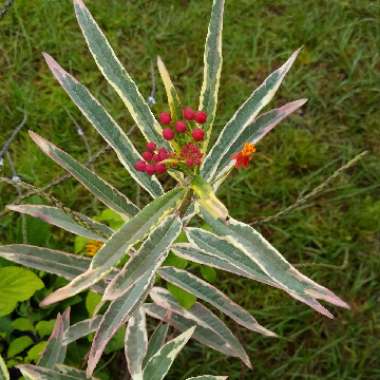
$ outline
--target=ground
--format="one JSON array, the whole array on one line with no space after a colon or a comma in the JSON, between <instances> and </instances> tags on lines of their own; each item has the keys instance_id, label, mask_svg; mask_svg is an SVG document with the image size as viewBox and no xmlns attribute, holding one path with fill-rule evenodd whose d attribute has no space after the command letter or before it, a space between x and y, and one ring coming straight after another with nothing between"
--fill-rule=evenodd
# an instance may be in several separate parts
<instances>
[{"instance_id":1,"label":"ground","mask_svg":"<svg viewBox=\"0 0 380 380\"><path fill-rule=\"evenodd\" d=\"M182 379L204 373L229 375L231 379L305 379L374 380L380 378L379 248L380 214L379 186L380 174L380 110L380 55L380 3L370 0L266 1L235 0L225 2L224 59L219 106L214 137L254 88L298 47L304 48L271 106L278 106L295 99L308 98L308 102L297 115L291 117L258 144L254 162L250 170L237 172L224 185L219 195L236 218L249 223L274 214L323 181L340 166L362 151L368 151L367 156L338 178L307 207L258 226L259 230L292 262L313 279L330 288L351 305L351 311L334 309L335 320L326 319L280 292L224 273L218 273L218 286L251 312L262 323L280 335L279 339L264 338L231 325L247 347L254 367L252 372L242 368L239 362L193 344L187 347L171 371L168 380ZM128 132L133 124L121 101L101 76L88 52L76 21L70 1L18 0L0 22L1 37L0 54L0 141L4 141L27 112L27 125L10 151L18 173L26 181L40 187L63 172L41 153L27 135L26 129L31 129L52 141L84 162L89 154L76 130L73 120L83 129L93 153L103 146L103 141L81 115L51 75L41 55L44 50L89 87ZM202 76L203 43L207 30L210 1L198 0L93 1L86 2L146 98L151 92L151 64L159 54L168 67L184 101L190 105L197 106ZM95 164L96 171L141 204L149 199L141 193L110 151ZM81 186L71 179L53 189L53 194L69 207L93 215L102 209ZM19 216L9 214L0 221L0 238L4 244L20 240ZM52 228L46 245L72 250L72 237ZM15 189L0 184L0 209L15 198ZM167 109L162 84L157 80L157 104L152 108L156 113ZM39 229L28 235L30 242L42 240ZM132 138L141 146L142 138L135 131ZM10 176L7 164L3 174Z\"/></svg>"}]
</instances>

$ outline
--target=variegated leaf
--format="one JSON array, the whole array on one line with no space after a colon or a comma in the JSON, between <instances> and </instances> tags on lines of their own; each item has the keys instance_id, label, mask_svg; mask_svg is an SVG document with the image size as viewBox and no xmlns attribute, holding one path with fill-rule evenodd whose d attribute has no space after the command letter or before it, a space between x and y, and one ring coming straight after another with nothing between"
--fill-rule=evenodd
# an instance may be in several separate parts
<instances>
[{"instance_id":1,"label":"variegated leaf","mask_svg":"<svg viewBox=\"0 0 380 380\"><path fill-rule=\"evenodd\" d=\"M149 340L146 354L144 358L143 365L144 367L146 364L149 360L165 343L167 336L169 328L169 324L167 323L160 323L156 328L152 334Z\"/></svg>"},{"instance_id":2,"label":"variegated leaf","mask_svg":"<svg viewBox=\"0 0 380 380\"><path fill-rule=\"evenodd\" d=\"M206 209L212 215L216 218L219 218L225 220L228 216L228 210L220 200L216 196L211 185L205 181L202 177L198 175L193 178L191 183L191 187L195 193L197 202L201 207Z\"/></svg>"},{"instance_id":3,"label":"variegated leaf","mask_svg":"<svg viewBox=\"0 0 380 380\"><path fill-rule=\"evenodd\" d=\"M61 364L56 366L59 370L62 375L65 375L70 376L71 379L91 380L98 380L97 378L91 377L90 379L87 377L85 372L80 370L76 368Z\"/></svg>"},{"instance_id":4,"label":"variegated leaf","mask_svg":"<svg viewBox=\"0 0 380 380\"><path fill-rule=\"evenodd\" d=\"M272 99L288 71L292 65L298 54L299 50L296 50L291 56L285 64L268 76L264 82L255 90L236 112L220 133L215 143L203 162L201 169L201 174L204 179L208 181L213 180L218 173L216 171L220 162L248 125L253 122L258 114Z\"/></svg>"},{"instance_id":5,"label":"variegated leaf","mask_svg":"<svg viewBox=\"0 0 380 380\"><path fill-rule=\"evenodd\" d=\"M5 363L1 355L0 356L0 380L10 380L10 376Z\"/></svg>"},{"instance_id":6,"label":"variegated leaf","mask_svg":"<svg viewBox=\"0 0 380 380\"><path fill-rule=\"evenodd\" d=\"M333 318L332 314L316 300L321 299L338 306L348 308L348 305L327 288L321 286L302 274L289 263L265 238L250 226L232 218L227 222L215 219L202 209L202 214L205 220L213 229L217 234L239 249L259 266L264 273L292 296L308 305L317 311L326 316Z\"/></svg>"},{"instance_id":7,"label":"variegated leaf","mask_svg":"<svg viewBox=\"0 0 380 380\"><path fill-rule=\"evenodd\" d=\"M70 371L66 370L66 372L59 372L56 370L28 364L21 365L16 366L21 372L26 379L31 380L92 380L97 380L95 377L87 378L84 372L79 370L71 369Z\"/></svg>"},{"instance_id":8,"label":"variegated leaf","mask_svg":"<svg viewBox=\"0 0 380 380\"><path fill-rule=\"evenodd\" d=\"M196 325L194 321L183 316L172 312L168 309L166 309L156 304L144 303L144 308L147 314L153 318L155 318L165 322L169 324L175 328L180 331L184 331L191 327ZM194 339L204 345L224 354L228 356L234 356L234 352L225 345L225 341L217 334L214 331L199 325L198 325L192 337Z\"/></svg>"},{"instance_id":9,"label":"variegated leaf","mask_svg":"<svg viewBox=\"0 0 380 380\"><path fill-rule=\"evenodd\" d=\"M213 233L199 228L186 228L185 232L188 239L191 244L210 255L212 255L220 260L224 260L229 265L234 267L248 274L250 278L271 286L278 287L278 284L274 281L249 257L242 252L232 244L224 239Z\"/></svg>"},{"instance_id":10,"label":"variegated leaf","mask_svg":"<svg viewBox=\"0 0 380 380\"><path fill-rule=\"evenodd\" d=\"M212 7L211 16L208 28L208 34L206 39L204 55L204 65L203 82L201 91L199 108L207 113L208 117L206 122L203 127L206 133L206 137L203 146L205 151L207 150L207 146L209 141L217 108L220 79L221 74L223 57L222 56L222 38L223 24L224 0L214 0Z\"/></svg>"},{"instance_id":11,"label":"variegated leaf","mask_svg":"<svg viewBox=\"0 0 380 380\"><path fill-rule=\"evenodd\" d=\"M239 357L250 369L251 367L250 359L239 341L227 326L213 313L207 308L198 302L197 302L189 309L184 309L170 294L165 288L155 287L150 290L150 296L155 303L160 306L195 322L197 326L202 326L213 331L222 338L226 350L233 351L236 357Z\"/></svg>"},{"instance_id":12,"label":"variegated leaf","mask_svg":"<svg viewBox=\"0 0 380 380\"><path fill-rule=\"evenodd\" d=\"M88 46L94 58L96 63L104 76L122 99L129 111L136 124L147 140L156 142L160 146L168 147L167 141L161 137L161 128L152 113L148 105L130 76L116 56L111 46L88 10L82 0L74 0L74 6L78 22L80 26Z\"/></svg>"},{"instance_id":13,"label":"variegated leaf","mask_svg":"<svg viewBox=\"0 0 380 380\"><path fill-rule=\"evenodd\" d=\"M109 227L101 223L95 221L82 214L75 212L77 220L74 220L73 216L60 208L42 205L25 204L23 205L9 205L6 207L10 210L38 218L52 225L56 226L74 234L98 241L105 241L114 232Z\"/></svg>"},{"instance_id":14,"label":"variegated leaf","mask_svg":"<svg viewBox=\"0 0 380 380\"><path fill-rule=\"evenodd\" d=\"M120 297L124 293L143 275L148 272L155 273L166 258L169 252L171 246L182 230L182 224L180 218L170 214L158 227L154 229L136 254L126 263L124 267L108 286L102 300L113 300Z\"/></svg>"},{"instance_id":15,"label":"variegated leaf","mask_svg":"<svg viewBox=\"0 0 380 380\"><path fill-rule=\"evenodd\" d=\"M267 336L275 336L275 334L262 326L244 309L234 302L218 289L209 284L205 281L186 271L172 267L163 267L158 270L158 274L165 280L179 287L214 306L239 324L251 330Z\"/></svg>"},{"instance_id":16,"label":"variegated leaf","mask_svg":"<svg viewBox=\"0 0 380 380\"><path fill-rule=\"evenodd\" d=\"M53 331L49 339L45 349L42 354L39 360L38 365L42 367L47 368L53 369L57 364L61 364L65 361L67 347L63 343L63 339L65 332L69 329L70 325L70 309L67 309L62 316L59 313L57 316L56 323Z\"/></svg>"},{"instance_id":17,"label":"variegated leaf","mask_svg":"<svg viewBox=\"0 0 380 380\"><path fill-rule=\"evenodd\" d=\"M102 316L98 315L92 318L84 320L70 326L68 330L65 331L62 342L65 346L81 338L85 337L89 335L97 330L100 324Z\"/></svg>"},{"instance_id":18,"label":"variegated leaf","mask_svg":"<svg viewBox=\"0 0 380 380\"><path fill-rule=\"evenodd\" d=\"M206 375L203 375L199 376L186 379L188 380L226 380L229 378L226 376L220 376Z\"/></svg>"},{"instance_id":19,"label":"variegated leaf","mask_svg":"<svg viewBox=\"0 0 380 380\"><path fill-rule=\"evenodd\" d=\"M149 291L154 274L148 273L143 276L124 294L119 298L111 302L103 316L93 341L89 356L87 371L86 370L87 376L91 376L107 344L112 337L121 326L128 321L130 317L145 299Z\"/></svg>"},{"instance_id":20,"label":"variegated leaf","mask_svg":"<svg viewBox=\"0 0 380 380\"><path fill-rule=\"evenodd\" d=\"M120 192L102 179L96 174L88 169L77 161L71 156L56 146L32 131L29 131L30 136L43 152L58 164L66 170L84 186L97 198L107 206L120 213L129 216L135 215L140 210L131 201Z\"/></svg>"},{"instance_id":21,"label":"variegated leaf","mask_svg":"<svg viewBox=\"0 0 380 380\"><path fill-rule=\"evenodd\" d=\"M154 355L153 355L144 368L143 376L143 380L162 380L166 375L169 371L175 359L179 353L186 344L193 334L195 329L195 326L190 328L183 333L177 337L168 342Z\"/></svg>"},{"instance_id":22,"label":"variegated leaf","mask_svg":"<svg viewBox=\"0 0 380 380\"><path fill-rule=\"evenodd\" d=\"M178 119L181 116L176 113L180 110L181 106L181 102L178 94L171 79L170 75L162 59L158 55L157 60L157 65L159 72L161 78L164 85L165 89L170 110L171 115L174 120Z\"/></svg>"},{"instance_id":23,"label":"variegated leaf","mask_svg":"<svg viewBox=\"0 0 380 380\"><path fill-rule=\"evenodd\" d=\"M51 294L42 301L40 305L45 306L54 303L77 294L95 284L109 274L112 269L134 244L138 243L142 239L169 214L173 211L180 200L183 196L185 190L181 188L176 188L155 199L136 215L128 221L116 232L111 237L96 254L91 263L89 270L76 278L67 285Z\"/></svg>"},{"instance_id":24,"label":"variegated leaf","mask_svg":"<svg viewBox=\"0 0 380 380\"><path fill-rule=\"evenodd\" d=\"M85 86L81 84L61 67L52 57L45 53L44 57L55 77L84 115L109 145L113 148L119 159L132 177L139 185L150 193L154 197L161 195L163 192L161 185L155 177L151 177L144 173L137 171L134 166L136 161L142 158L128 137L107 111L103 107L92 95Z\"/></svg>"},{"instance_id":25,"label":"variegated leaf","mask_svg":"<svg viewBox=\"0 0 380 380\"><path fill-rule=\"evenodd\" d=\"M90 259L80 256L71 254L61 251L44 248L28 245L14 244L16 245L8 245L0 246L0 256L10 261L35 269L58 275L68 280L71 280L84 273L89 268L91 261ZM105 283L102 281L93 286L91 289L99 293L103 293L106 287ZM112 276L118 271L114 270L113 269Z\"/></svg>"},{"instance_id":26,"label":"variegated leaf","mask_svg":"<svg viewBox=\"0 0 380 380\"><path fill-rule=\"evenodd\" d=\"M270 111L262 115L246 126L246 127L234 142L223 156L218 165L216 171L218 178L223 176L234 165L234 161L231 159L234 154L240 151L243 147L244 143L250 143L255 144L274 128L283 120L301 107L306 103L307 99L301 99L299 100L288 103L281 107ZM220 186L219 180L217 186Z\"/></svg>"},{"instance_id":27,"label":"variegated leaf","mask_svg":"<svg viewBox=\"0 0 380 380\"><path fill-rule=\"evenodd\" d=\"M125 337L125 353L129 371L133 380L142 380L142 375L143 361L147 351L148 341L145 312L141 305L133 314L129 320Z\"/></svg>"}]
</instances>

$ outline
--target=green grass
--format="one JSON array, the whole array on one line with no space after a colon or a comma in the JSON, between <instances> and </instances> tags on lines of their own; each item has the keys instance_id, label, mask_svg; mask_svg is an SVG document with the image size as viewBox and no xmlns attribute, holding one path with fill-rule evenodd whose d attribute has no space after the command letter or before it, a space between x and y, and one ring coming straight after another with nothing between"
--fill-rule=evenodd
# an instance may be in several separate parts
<instances>
[{"instance_id":1,"label":"green grass","mask_svg":"<svg viewBox=\"0 0 380 380\"><path fill-rule=\"evenodd\" d=\"M301 192L317 185L342 164L361 151L369 150L367 157L343 175L308 208L296 211L279 220L260 226L261 232L292 262L299 265L304 273L337 293L353 307L351 311L334 310L336 320L327 320L278 291L219 272L218 285L266 326L278 333L282 339L268 339L231 325L246 346L255 368L252 372L242 368L239 362L203 348L195 343L191 344L178 359L167 379L182 379L204 373L229 375L231 380L270 379L305 379L374 380L380 378L379 248L380 214L379 186L380 172L379 85L380 81L379 48L380 44L379 3L370 0L266 1L237 0L227 2L225 14L224 43L224 62L216 130L220 129L251 91L294 50L302 45L303 50L272 105L304 97L310 99L302 112L286 121L259 144L253 167L248 171L236 172L218 193L236 218L249 222L274 213L293 202ZM98 72L79 31L70 1L16 0L14 6L0 22L1 39L0 52L0 142L5 139L22 118L22 108L28 113L28 125L10 149L19 174L26 180L40 187L62 172L39 151L27 136L26 128L34 130L85 162L87 153L67 113L71 113L84 130L93 150L99 149L103 143L54 80L41 56L42 51L48 52L92 90L127 131L133 124L122 103ZM113 1L88 1L88 5L145 96L150 93L150 63L159 54L164 59L183 98L189 105L197 106L202 75L203 44L206 33L210 1ZM94 215L102 208L73 180L53 189L54 195L69 207ZM134 199L139 196L135 185L120 167L113 153L107 153L96 165L96 171ZM8 215L0 221L0 238L3 244L20 240L18 215ZM47 244L64 249L72 249L72 237L53 229ZM15 198L15 189L0 184L0 209ZM156 112L166 109L163 87L158 83ZM133 139L142 145L142 138L135 131ZM41 229L37 229L29 240L37 239ZM141 203L148 198L141 193Z\"/></svg>"}]
</instances>

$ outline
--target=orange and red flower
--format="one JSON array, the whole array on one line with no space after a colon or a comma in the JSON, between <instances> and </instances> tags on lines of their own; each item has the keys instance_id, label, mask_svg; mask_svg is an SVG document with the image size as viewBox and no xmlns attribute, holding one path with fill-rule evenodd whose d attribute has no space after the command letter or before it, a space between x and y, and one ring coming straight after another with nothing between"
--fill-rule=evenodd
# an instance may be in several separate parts
<instances>
[{"instance_id":1,"label":"orange and red flower","mask_svg":"<svg viewBox=\"0 0 380 380\"><path fill-rule=\"evenodd\" d=\"M253 154L254 153L256 152L256 148L254 144L249 143L245 143L243 149L232 156L232 159L235 160L235 167L238 168L246 168L248 167Z\"/></svg>"}]
</instances>

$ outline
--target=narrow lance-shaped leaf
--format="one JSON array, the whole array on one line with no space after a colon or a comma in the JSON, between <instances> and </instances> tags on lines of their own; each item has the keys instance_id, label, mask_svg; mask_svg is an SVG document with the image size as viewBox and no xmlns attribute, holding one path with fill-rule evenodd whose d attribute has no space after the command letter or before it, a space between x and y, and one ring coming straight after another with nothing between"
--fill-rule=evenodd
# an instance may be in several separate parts
<instances>
[{"instance_id":1,"label":"narrow lance-shaped leaf","mask_svg":"<svg viewBox=\"0 0 380 380\"><path fill-rule=\"evenodd\" d=\"M112 300L119 297L143 275L148 272L155 273L166 258L169 252L171 246L182 230L182 224L180 218L170 214L149 236L145 241L137 253L126 263L124 267L108 286L102 300Z\"/></svg>"},{"instance_id":2,"label":"narrow lance-shaped leaf","mask_svg":"<svg viewBox=\"0 0 380 380\"><path fill-rule=\"evenodd\" d=\"M65 375L70 376L74 379L88 380L99 380L91 376L91 379L90 379L87 377L85 372L76 368L61 364L60 364L56 366L59 370L61 374Z\"/></svg>"},{"instance_id":3,"label":"narrow lance-shaped leaf","mask_svg":"<svg viewBox=\"0 0 380 380\"><path fill-rule=\"evenodd\" d=\"M137 171L134 166L136 161L142 158L130 140L121 128L111 116L103 107L92 95L85 86L81 84L61 67L52 57L45 53L44 57L55 77L84 115L105 140L114 150L121 162L135 181L146 190L154 197L162 194L163 190L160 184L156 178Z\"/></svg>"},{"instance_id":4,"label":"narrow lance-shaped leaf","mask_svg":"<svg viewBox=\"0 0 380 380\"><path fill-rule=\"evenodd\" d=\"M154 287L150 292L150 296L156 304L184 317L193 320L197 326L202 326L213 331L222 338L225 350L229 350L234 352L234 356L239 357L250 369L251 367L250 359L239 341L227 326L213 313L207 308L197 301L190 309L184 309L170 294L167 290L159 287Z\"/></svg>"},{"instance_id":5,"label":"narrow lance-shaped leaf","mask_svg":"<svg viewBox=\"0 0 380 380\"><path fill-rule=\"evenodd\" d=\"M120 326L128 321L133 312L137 309L147 296L154 274L148 273L143 276L124 294L119 298L111 302L108 308L102 317L100 324L93 341L89 356L88 364L86 372L88 376L91 376L108 342L120 327Z\"/></svg>"},{"instance_id":6,"label":"narrow lance-shaped leaf","mask_svg":"<svg viewBox=\"0 0 380 380\"><path fill-rule=\"evenodd\" d=\"M171 267L163 267L159 269L158 274L167 281L193 294L198 298L203 300L209 303L227 315L236 322L249 329L267 336L275 336L275 334L262 326L244 309L230 299L222 292L205 281L186 271Z\"/></svg>"},{"instance_id":7,"label":"narrow lance-shaped leaf","mask_svg":"<svg viewBox=\"0 0 380 380\"><path fill-rule=\"evenodd\" d=\"M143 361L147 350L148 340L145 313L143 307L139 307L133 314L129 320L128 325L126 330L125 341L125 353L127 361L129 371L133 380L137 380L142 379L142 373Z\"/></svg>"},{"instance_id":8,"label":"narrow lance-shaped leaf","mask_svg":"<svg viewBox=\"0 0 380 380\"><path fill-rule=\"evenodd\" d=\"M144 306L146 313L153 318L155 318L169 324L179 331L184 331L191 327L196 325L195 321L181 315L171 312L170 309L166 309L156 304L145 303ZM192 337L194 339L202 344L228 356L235 356L234 351L226 346L224 340L212 330L201 325L198 325Z\"/></svg>"},{"instance_id":9,"label":"narrow lance-shaped leaf","mask_svg":"<svg viewBox=\"0 0 380 380\"><path fill-rule=\"evenodd\" d=\"M72 175L96 197L107 206L120 213L129 216L135 215L139 209L126 197L120 192L102 179L96 174L78 162L70 155L37 134L31 131L29 131L30 136L43 152Z\"/></svg>"},{"instance_id":10,"label":"narrow lance-shaped leaf","mask_svg":"<svg viewBox=\"0 0 380 380\"><path fill-rule=\"evenodd\" d=\"M84 372L79 370L71 369L70 372L67 369L66 372L60 372L56 370L28 364L21 365L16 366L21 372L26 379L31 380L92 380L97 380L95 377L87 378ZM59 368L63 368L61 365Z\"/></svg>"},{"instance_id":11,"label":"narrow lance-shaped leaf","mask_svg":"<svg viewBox=\"0 0 380 380\"><path fill-rule=\"evenodd\" d=\"M205 141L203 146L205 151L207 150L207 146L209 141L217 108L220 79L221 74L223 57L222 56L222 38L223 24L224 0L214 0L212 7L211 16L208 28L208 32L205 45L203 82L201 91L199 108L207 113L208 117L206 122L203 127L206 133Z\"/></svg>"},{"instance_id":12,"label":"narrow lance-shaped leaf","mask_svg":"<svg viewBox=\"0 0 380 380\"><path fill-rule=\"evenodd\" d=\"M225 222L215 219L204 210L202 210L202 215L207 223L220 235L252 259L272 280L276 282L291 295L295 298L308 305L317 311L333 319L333 315L316 300L321 299L338 306L347 308L348 305L328 289L319 285L302 274L289 263L265 238L251 227L232 218Z\"/></svg>"},{"instance_id":13,"label":"narrow lance-shaped leaf","mask_svg":"<svg viewBox=\"0 0 380 380\"><path fill-rule=\"evenodd\" d=\"M185 232L190 243L195 247L197 247L210 255L213 255L221 260L225 260L230 265L232 265L245 273L251 278L255 280L271 286L278 287L278 284L274 281L251 259L232 244L213 233L199 228L187 228Z\"/></svg>"},{"instance_id":14,"label":"narrow lance-shaped leaf","mask_svg":"<svg viewBox=\"0 0 380 380\"><path fill-rule=\"evenodd\" d=\"M223 129L215 143L203 162L201 169L201 175L206 180L213 180L217 174L217 169L220 162L227 153L236 140L245 129L248 124L252 123L260 111L271 101L284 78L286 74L292 65L298 54L299 50L296 50L291 56L285 64L268 76L264 82L255 90L236 112Z\"/></svg>"},{"instance_id":15,"label":"narrow lance-shaped leaf","mask_svg":"<svg viewBox=\"0 0 380 380\"><path fill-rule=\"evenodd\" d=\"M10 380L9 372L8 371L5 363L1 355L0 356L0 380Z\"/></svg>"},{"instance_id":16,"label":"narrow lance-shaped leaf","mask_svg":"<svg viewBox=\"0 0 380 380\"><path fill-rule=\"evenodd\" d=\"M148 362L144 369L143 380L162 380L166 375L170 369L175 359L179 353L186 344L193 334L195 329L195 326L190 328L186 331L177 337L166 343Z\"/></svg>"},{"instance_id":17,"label":"narrow lance-shaped leaf","mask_svg":"<svg viewBox=\"0 0 380 380\"><path fill-rule=\"evenodd\" d=\"M149 340L147 349L145 357L144 358L143 365L144 367L149 360L165 343L167 336L169 328L169 324L167 323L160 323L156 328L152 334Z\"/></svg>"},{"instance_id":18,"label":"narrow lance-shaped leaf","mask_svg":"<svg viewBox=\"0 0 380 380\"><path fill-rule=\"evenodd\" d=\"M47 248L43 248L30 245L15 244L13 245L8 245L0 246L0 256L8 260L34 269L43 271L60 276L68 280L71 280L85 272L89 268L91 261L90 259L77 255L70 254L62 251L54 250ZM102 281L92 287L93 290L99 293L103 293L106 287L105 283ZM113 269L113 273L117 273L117 271Z\"/></svg>"},{"instance_id":19,"label":"narrow lance-shaped leaf","mask_svg":"<svg viewBox=\"0 0 380 380\"><path fill-rule=\"evenodd\" d=\"M89 270L76 278L67 285L51 294L40 303L45 306L59 301L77 294L98 282L106 276L131 247L142 239L170 213L171 213L184 194L184 189L180 188L176 188L155 199L136 215L127 222L116 232L111 237L96 254L91 263Z\"/></svg>"},{"instance_id":20,"label":"narrow lance-shaped leaf","mask_svg":"<svg viewBox=\"0 0 380 380\"><path fill-rule=\"evenodd\" d=\"M160 146L168 147L167 142L161 137L161 128L152 113L148 105L143 97L140 93L136 85L115 54L111 46L88 10L82 0L74 0L74 6L78 22L80 26L88 46L94 58L96 63L104 76L122 99L129 111L136 124L147 140L156 142Z\"/></svg>"},{"instance_id":21,"label":"narrow lance-shaped leaf","mask_svg":"<svg viewBox=\"0 0 380 380\"><path fill-rule=\"evenodd\" d=\"M231 159L234 154L240 151L243 147L244 143L248 143L257 144L260 140L283 120L301 107L306 103L307 99L301 99L286 104L279 108L270 111L262 115L246 127L224 155L221 160L216 170L218 177L222 177L234 164L234 161ZM217 187L222 183L218 181Z\"/></svg>"},{"instance_id":22,"label":"narrow lance-shaped leaf","mask_svg":"<svg viewBox=\"0 0 380 380\"><path fill-rule=\"evenodd\" d=\"M174 120L178 119L177 111L180 110L181 102L178 94L170 77L170 75L162 59L158 55L157 60L157 65L159 72L161 78L164 85L167 97L171 115Z\"/></svg>"},{"instance_id":23,"label":"narrow lance-shaped leaf","mask_svg":"<svg viewBox=\"0 0 380 380\"><path fill-rule=\"evenodd\" d=\"M100 324L102 316L98 315L93 318L84 320L70 326L68 330L65 331L62 342L65 346L79 339L87 336L97 330Z\"/></svg>"},{"instance_id":24,"label":"narrow lance-shaped leaf","mask_svg":"<svg viewBox=\"0 0 380 380\"><path fill-rule=\"evenodd\" d=\"M42 354L38 363L39 366L53 369L55 365L60 364L64 362L66 356L66 352L67 348L63 343L63 339L65 332L69 329L70 323L70 309L67 309L62 316L58 314L55 326L53 331L49 339L46 347Z\"/></svg>"},{"instance_id":25,"label":"narrow lance-shaped leaf","mask_svg":"<svg viewBox=\"0 0 380 380\"><path fill-rule=\"evenodd\" d=\"M84 215L73 211L79 221L74 220L73 216L60 208L42 205L25 204L23 205L9 205L6 207L10 210L29 215L40 219L52 225L54 225L74 234L100 241L104 241L114 232L109 227L101 223L96 222Z\"/></svg>"}]
</instances>

